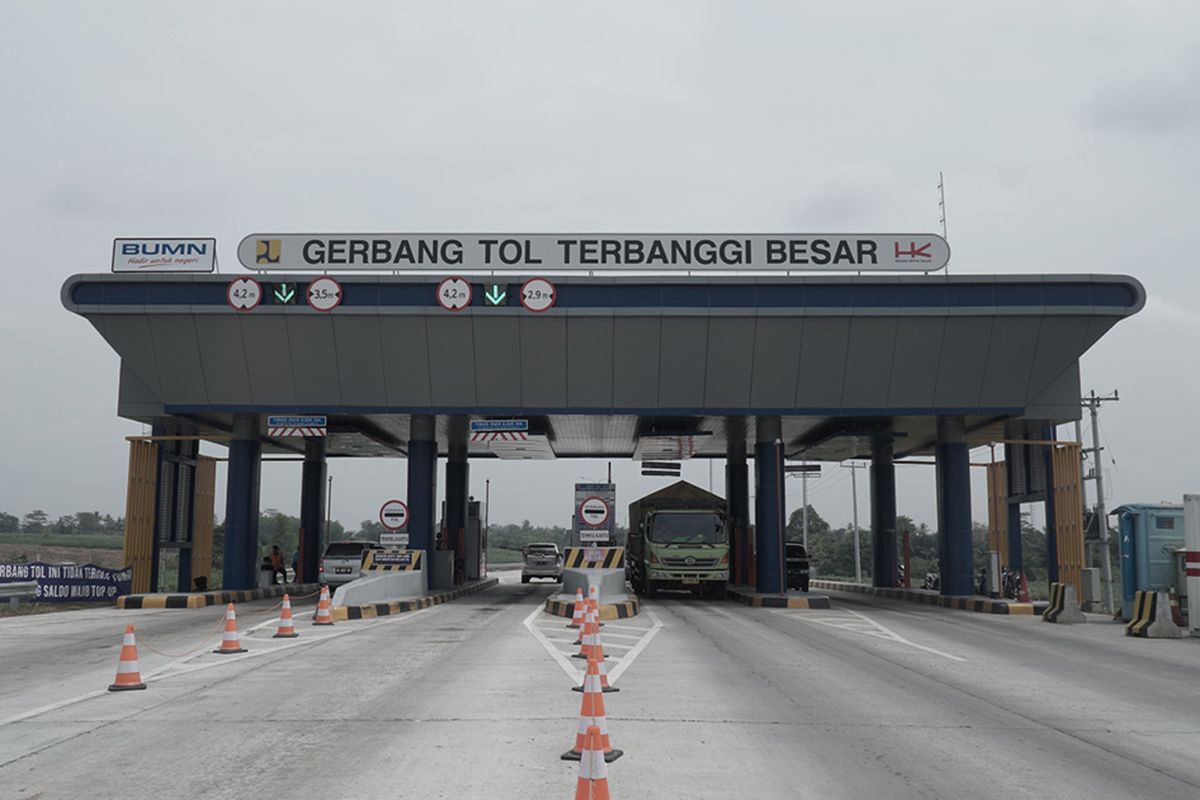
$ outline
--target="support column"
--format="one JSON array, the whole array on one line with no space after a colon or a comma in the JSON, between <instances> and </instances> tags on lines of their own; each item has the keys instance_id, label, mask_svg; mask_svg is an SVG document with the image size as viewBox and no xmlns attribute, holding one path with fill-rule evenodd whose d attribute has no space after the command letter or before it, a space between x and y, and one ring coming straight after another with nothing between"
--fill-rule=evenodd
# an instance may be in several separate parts
<instances>
[{"instance_id":1,"label":"support column","mask_svg":"<svg viewBox=\"0 0 1200 800\"><path fill-rule=\"evenodd\" d=\"M871 524L873 543L873 586L891 588L897 585L896 495L895 486L895 473L893 459L893 441L889 438L879 438L872 443L872 460L870 472Z\"/></svg>"},{"instance_id":2,"label":"support column","mask_svg":"<svg viewBox=\"0 0 1200 800\"><path fill-rule=\"evenodd\" d=\"M740 426L727 432L726 496L728 504L730 535L730 582L739 585L748 585L750 580L750 561L752 557L749 538L750 511L749 504L749 471L746 459L745 429Z\"/></svg>"},{"instance_id":3,"label":"support column","mask_svg":"<svg viewBox=\"0 0 1200 800\"><path fill-rule=\"evenodd\" d=\"M233 439L230 443L227 480L224 549L223 588L227 590L251 589L256 585L258 553L258 537L261 467L261 443L259 437L259 417L254 414L234 414Z\"/></svg>"},{"instance_id":4,"label":"support column","mask_svg":"<svg viewBox=\"0 0 1200 800\"><path fill-rule=\"evenodd\" d=\"M1046 525L1046 548L1047 578L1049 583L1059 582L1059 570L1057 536L1057 523L1054 499L1054 479L1053 456L1054 448L1050 446L1041 446L1045 468L1045 496L1044 505ZM1041 437L1043 441L1053 441L1056 437L1056 429L1052 425L1041 430Z\"/></svg>"},{"instance_id":5,"label":"support column","mask_svg":"<svg viewBox=\"0 0 1200 800\"><path fill-rule=\"evenodd\" d=\"M446 535L449 539L444 548L454 552L454 580L456 584L462 582L460 564L465 568L465 536L468 511L469 483L469 473L466 417L452 419L446 468L445 509Z\"/></svg>"},{"instance_id":6,"label":"support column","mask_svg":"<svg viewBox=\"0 0 1200 800\"><path fill-rule=\"evenodd\" d=\"M327 484L326 439L310 438L305 440L305 451L302 472L301 500L300 507L299 558L296 581L310 583L318 581L319 576L318 570L323 547L325 511L327 501L326 490Z\"/></svg>"},{"instance_id":7,"label":"support column","mask_svg":"<svg viewBox=\"0 0 1200 800\"><path fill-rule=\"evenodd\" d=\"M969 465L969 455L965 437L964 419L958 415L938 418L938 440L935 446L941 594L951 596L974 595L971 523Z\"/></svg>"},{"instance_id":8,"label":"support column","mask_svg":"<svg viewBox=\"0 0 1200 800\"><path fill-rule=\"evenodd\" d=\"M435 437L435 417L431 415L411 415L411 430L408 451L407 502L409 509L409 549L425 551L422 560L427 570L431 568L431 552L434 540L434 527L436 520L436 477L437 445Z\"/></svg>"},{"instance_id":9,"label":"support column","mask_svg":"<svg viewBox=\"0 0 1200 800\"><path fill-rule=\"evenodd\" d=\"M157 483L154 528L151 556L151 591L161 588L183 592L190 591L192 580L191 560L199 440L183 438L165 438L157 447ZM160 556L164 551L174 554L177 567L175 586L160 587L159 568ZM184 437L194 434L194 429L188 426L170 424L152 426L153 435L167 437Z\"/></svg>"},{"instance_id":10,"label":"support column","mask_svg":"<svg viewBox=\"0 0 1200 800\"><path fill-rule=\"evenodd\" d=\"M1010 501L1007 506L1008 518L1008 569L1017 572L1023 572L1023 557L1021 533L1021 508L1020 503Z\"/></svg>"},{"instance_id":11,"label":"support column","mask_svg":"<svg viewBox=\"0 0 1200 800\"><path fill-rule=\"evenodd\" d=\"M755 500L756 548L756 591L763 593L783 593L786 588L784 551L785 497L783 490L783 445L781 435L781 421L778 416L758 418L755 451L755 474L756 496Z\"/></svg>"}]
</instances>

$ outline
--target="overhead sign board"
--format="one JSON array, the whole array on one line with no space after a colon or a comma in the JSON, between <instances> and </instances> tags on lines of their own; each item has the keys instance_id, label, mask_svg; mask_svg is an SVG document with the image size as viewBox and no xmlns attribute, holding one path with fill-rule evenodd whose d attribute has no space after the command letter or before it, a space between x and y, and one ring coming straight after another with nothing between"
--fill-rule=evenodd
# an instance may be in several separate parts
<instances>
[{"instance_id":1,"label":"overhead sign board","mask_svg":"<svg viewBox=\"0 0 1200 800\"><path fill-rule=\"evenodd\" d=\"M342 299L342 286L335 280L328 277L321 277L311 282L307 289L307 301L310 307L318 311L327 312L338 306Z\"/></svg>"},{"instance_id":2,"label":"overhead sign board","mask_svg":"<svg viewBox=\"0 0 1200 800\"><path fill-rule=\"evenodd\" d=\"M246 277L233 280L227 285L227 304L238 311L249 311L258 306L263 297L263 288L255 279Z\"/></svg>"},{"instance_id":3,"label":"overhead sign board","mask_svg":"<svg viewBox=\"0 0 1200 800\"><path fill-rule=\"evenodd\" d=\"M268 436L277 437L297 437L318 438L325 437L327 433L327 417L323 415L307 415L303 416L289 415L268 415L267 421Z\"/></svg>"},{"instance_id":4,"label":"overhead sign board","mask_svg":"<svg viewBox=\"0 0 1200 800\"><path fill-rule=\"evenodd\" d=\"M556 287L549 281L540 277L529 280L521 288L521 303L527 310L535 312L543 312L554 306L557 298Z\"/></svg>"},{"instance_id":5,"label":"overhead sign board","mask_svg":"<svg viewBox=\"0 0 1200 800\"><path fill-rule=\"evenodd\" d=\"M406 527L409 516L409 509L403 501L397 500L389 500L382 505L379 516L380 522L388 531L400 531Z\"/></svg>"},{"instance_id":6,"label":"overhead sign board","mask_svg":"<svg viewBox=\"0 0 1200 800\"><path fill-rule=\"evenodd\" d=\"M113 244L112 269L114 273L142 272L149 273L163 272L184 273L212 273L216 266L216 240L212 238L188 239L147 239L117 238Z\"/></svg>"},{"instance_id":7,"label":"overhead sign board","mask_svg":"<svg viewBox=\"0 0 1200 800\"><path fill-rule=\"evenodd\" d=\"M506 419L502 420L472 420L469 424L469 429L471 433L475 433L509 431L528 431L529 427L528 419Z\"/></svg>"},{"instance_id":8,"label":"overhead sign board","mask_svg":"<svg viewBox=\"0 0 1200 800\"><path fill-rule=\"evenodd\" d=\"M573 511L572 546L591 544L606 545L615 541L616 535L615 523L616 493L614 484L606 483L575 483L575 499Z\"/></svg>"},{"instance_id":9,"label":"overhead sign board","mask_svg":"<svg viewBox=\"0 0 1200 800\"><path fill-rule=\"evenodd\" d=\"M672 271L752 270L775 271L936 271L946 266L951 253L945 238L932 233L788 233L774 234L710 233L658 234L649 233L461 234L405 233L383 234L289 234L257 233L244 238L237 249L240 263L248 269L301 271L372 270L433 272L453 270L460 273L511 270L538 273L609 270Z\"/></svg>"},{"instance_id":10,"label":"overhead sign board","mask_svg":"<svg viewBox=\"0 0 1200 800\"><path fill-rule=\"evenodd\" d=\"M471 284L461 277L454 276L446 278L439 283L436 290L437 301L443 308L449 311L459 311L470 305L472 301L472 291Z\"/></svg>"}]
</instances>

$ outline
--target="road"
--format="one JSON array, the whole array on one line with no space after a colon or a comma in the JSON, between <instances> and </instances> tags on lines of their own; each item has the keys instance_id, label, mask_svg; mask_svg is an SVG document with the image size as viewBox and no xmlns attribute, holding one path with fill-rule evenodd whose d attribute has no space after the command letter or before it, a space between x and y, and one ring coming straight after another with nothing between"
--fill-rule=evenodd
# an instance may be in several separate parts
<instances>
[{"instance_id":1,"label":"road","mask_svg":"<svg viewBox=\"0 0 1200 800\"><path fill-rule=\"evenodd\" d=\"M617 692L605 696L613 745L626 753L608 768L613 798L1189 798L1200 798L1200 642L1125 639L1117 625L1054 626L1029 618L979 615L836 593L834 610L766 610L724 602L659 597L639 617L606 624L603 635ZM551 585L520 585L510 573L497 588L420 612L317 629L302 621L299 640L272 640L270 603L245 605L245 656L198 655L182 660L141 651L143 675L157 674L145 692L108 693L124 622L132 619L164 653L215 645L219 610L158 612L89 611L1 621L0 797L213 797L269 796L471 798L572 798L577 767L558 758L572 743L581 695L570 691L579 669L565 622L536 612Z\"/></svg>"}]
</instances>

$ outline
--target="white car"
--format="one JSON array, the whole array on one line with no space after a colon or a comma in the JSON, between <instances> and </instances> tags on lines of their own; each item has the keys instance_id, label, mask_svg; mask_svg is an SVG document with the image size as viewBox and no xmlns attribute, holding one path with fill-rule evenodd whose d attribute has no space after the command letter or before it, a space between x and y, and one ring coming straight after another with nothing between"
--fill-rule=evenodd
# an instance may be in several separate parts
<instances>
[{"instance_id":1,"label":"white car","mask_svg":"<svg viewBox=\"0 0 1200 800\"><path fill-rule=\"evenodd\" d=\"M562 582L563 557L556 543L530 543L523 548L524 561L521 578L522 583L528 583L533 577L548 578L557 582Z\"/></svg>"},{"instance_id":2,"label":"white car","mask_svg":"<svg viewBox=\"0 0 1200 800\"><path fill-rule=\"evenodd\" d=\"M363 558L368 550L380 548L378 544L360 540L331 542L327 547L321 561L319 581L332 587L347 583L360 577Z\"/></svg>"}]
</instances>

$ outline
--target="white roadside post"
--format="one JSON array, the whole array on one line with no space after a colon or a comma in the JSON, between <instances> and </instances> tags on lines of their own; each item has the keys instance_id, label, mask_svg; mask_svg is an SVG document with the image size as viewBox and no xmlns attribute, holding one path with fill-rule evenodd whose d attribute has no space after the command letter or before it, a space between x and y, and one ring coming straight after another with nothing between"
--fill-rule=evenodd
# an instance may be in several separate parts
<instances>
[{"instance_id":1,"label":"white roadside post","mask_svg":"<svg viewBox=\"0 0 1200 800\"><path fill-rule=\"evenodd\" d=\"M1186 587L1188 596L1189 632L1191 636L1200 636L1200 495L1196 494L1184 495L1185 553Z\"/></svg>"}]
</instances>

